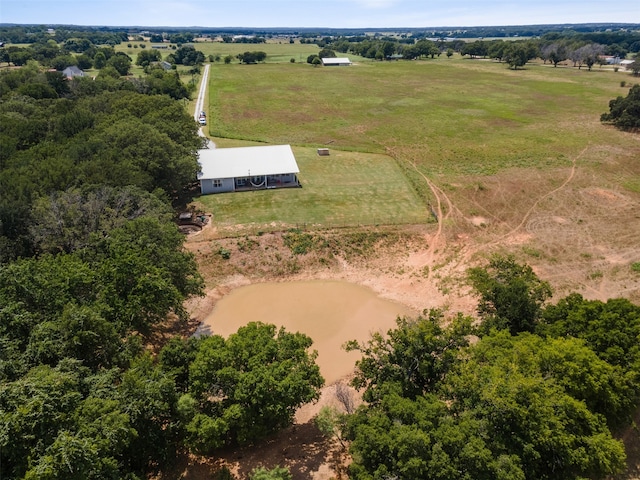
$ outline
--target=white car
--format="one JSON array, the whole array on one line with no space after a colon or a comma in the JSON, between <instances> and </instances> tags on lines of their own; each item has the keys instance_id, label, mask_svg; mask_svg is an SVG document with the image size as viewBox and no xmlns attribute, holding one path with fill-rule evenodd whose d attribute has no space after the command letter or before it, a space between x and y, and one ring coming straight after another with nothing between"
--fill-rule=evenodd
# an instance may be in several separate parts
<instances>
[{"instance_id":1,"label":"white car","mask_svg":"<svg viewBox=\"0 0 640 480\"><path fill-rule=\"evenodd\" d=\"M200 125L206 125L206 118L201 117L198 121Z\"/></svg>"}]
</instances>

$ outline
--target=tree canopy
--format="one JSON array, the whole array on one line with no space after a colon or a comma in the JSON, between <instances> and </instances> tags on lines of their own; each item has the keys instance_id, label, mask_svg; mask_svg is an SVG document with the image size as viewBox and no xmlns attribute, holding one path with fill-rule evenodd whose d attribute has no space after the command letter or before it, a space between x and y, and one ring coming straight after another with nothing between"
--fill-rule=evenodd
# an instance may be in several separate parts
<instances>
[{"instance_id":1,"label":"tree canopy","mask_svg":"<svg viewBox=\"0 0 640 480\"><path fill-rule=\"evenodd\" d=\"M411 383L407 366L418 365L421 358L439 358L438 349L432 350L433 342L464 333L455 325L439 332L433 330L431 319L420 318L414 321L399 320L397 329L389 331L383 357L377 356L379 340L374 338L370 343L371 352L359 363L355 386L366 384L365 396L370 402L347 419L346 436L350 440L353 457L350 473L356 479L408 478L423 479L558 479L603 478L624 468L625 455L623 445L613 438L605 420L606 403L595 405L594 398L609 398L614 404L629 386L611 376L613 368L597 358L579 339L558 339L550 342L530 333L513 336L506 330L485 336L473 346L450 345L449 368L431 373L429 389L418 388L424 381L416 382L416 394L407 396L393 375L380 383L380 371L393 371ZM410 333L416 336L415 346L423 345L422 349L408 349L402 340ZM385 359L376 371L369 368L376 357ZM592 378L593 384L585 385L584 378Z\"/></svg>"},{"instance_id":2,"label":"tree canopy","mask_svg":"<svg viewBox=\"0 0 640 480\"><path fill-rule=\"evenodd\" d=\"M310 338L300 333L288 333L284 329L276 330L275 326L252 322L225 340L215 335L202 340L189 371L189 393L181 398L182 411L189 435L188 443L196 450L206 452L227 444L244 444L254 441L291 424L296 409L303 404L319 398L319 389L324 383L315 360L317 353L307 351L312 342Z\"/></svg>"},{"instance_id":3,"label":"tree canopy","mask_svg":"<svg viewBox=\"0 0 640 480\"><path fill-rule=\"evenodd\" d=\"M619 96L615 99L609 102L609 113L603 113L601 116L601 122L609 123L623 130L636 131L640 129L640 83L632 86L626 97Z\"/></svg>"}]
</instances>

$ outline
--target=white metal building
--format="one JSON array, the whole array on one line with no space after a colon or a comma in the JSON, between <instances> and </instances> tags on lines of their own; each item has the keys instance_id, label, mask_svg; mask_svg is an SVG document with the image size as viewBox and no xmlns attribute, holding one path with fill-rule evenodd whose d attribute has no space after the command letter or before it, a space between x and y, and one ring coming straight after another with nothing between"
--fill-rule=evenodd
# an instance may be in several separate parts
<instances>
[{"instance_id":1,"label":"white metal building","mask_svg":"<svg viewBox=\"0 0 640 480\"><path fill-rule=\"evenodd\" d=\"M290 145L275 145L273 146L257 146L249 147L204 149L198 151L200 170L198 176L202 194L289 187L300 187L297 176L299 169Z\"/></svg>"},{"instance_id":2,"label":"white metal building","mask_svg":"<svg viewBox=\"0 0 640 480\"><path fill-rule=\"evenodd\" d=\"M350 58L342 57L339 57L335 58L323 58L321 59L323 66L347 66L352 65L352 62L348 59Z\"/></svg>"}]
</instances>

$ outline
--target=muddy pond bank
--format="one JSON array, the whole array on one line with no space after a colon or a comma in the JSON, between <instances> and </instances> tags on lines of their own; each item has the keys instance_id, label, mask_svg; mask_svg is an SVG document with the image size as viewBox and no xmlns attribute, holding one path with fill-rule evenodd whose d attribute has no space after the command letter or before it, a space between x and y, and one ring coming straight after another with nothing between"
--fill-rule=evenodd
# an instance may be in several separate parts
<instances>
[{"instance_id":1,"label":"muddy pond bank","mask_svg":"<svg viewBox=\"0 0 640 480\"><path fill-rule=\"evenodd\" d=\"M350 340L367 341L375 331L385 332L394 326L397 316L416 316L417 312L402 304L379 297L373 290L353 283L328 280L309 280L305 281L257 283L236 288L219 300L198 328L196 334L218 334L226 337L251 321L258 321L284 327L287 331L304 333L313 339L312 349L318 350L318 364L328 385L353 372L355 363L359 356L358 352L346 352L343 348L344 343Z\"/></svg>"}]
</instances>

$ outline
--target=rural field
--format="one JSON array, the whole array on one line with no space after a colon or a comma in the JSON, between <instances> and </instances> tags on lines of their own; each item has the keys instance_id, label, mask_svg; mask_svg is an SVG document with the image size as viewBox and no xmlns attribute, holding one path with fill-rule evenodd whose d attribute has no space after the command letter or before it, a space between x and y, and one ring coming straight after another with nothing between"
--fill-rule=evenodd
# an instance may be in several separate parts
<instances>
[{"instance_id":1,"label":"rural field","mask_svg":"<svg viewBox=\"0 0 640 480\"><path fill-rule=\"evenodd\" d=\"M302 188L204 196L194 200L197 207L213 215L206 229L189 237L187 247L195 253L207 282L207 296L188 306L195 320L204 320L220 298L239 286L267 281L318 279L344 280L370 287L380 296L402 303L419 312L429 307L474 314L475 302L463 277L467 268L484 263L491 253L509 253L532 266L535 272L553 286L556 299L575 291L592 300L624 297L640 303L640 137L600 123L611 99L625 95L636 80L627 73L596 67L592 70L534 63L516 71L494 61L456 57L415 61L381 62L355 60L351 67L314 67L299 60L318 47L311 45L269 43L265 45L233 45L241 51L262 50L268 53L267 63L252 65L214 63L211 67L208 94L208 123L205 133L220 147L262 144L291 144L299 164ZM231 453L223 460L232 466L279 456L271 443L264 452ZM232 54L227 44L197 44L206 54ZM315 448L314 462L331 465L330 453ZM299 429L283 434L297 438L309 425L304 413ZM639 440L636 431L622 435L630 447ZM281 458L295 472L305 472L304 467ZM318 147L330 148L329 158L315 155ZM640 469L630 449L630 472Z\"/></svg>"},{"instance_id":2,"label":"rural field","mask_svg":"<svg viewBox=\"0 0 640 480\"><path fill-rule=\"evenodd\" d=\"M389 224L425 225L450 243L464 238L455 248L480 254L503 248L512 251L554 281L559 289L579 290L598 299L620 294L637 300L640 278L630 267L639 260L636 246L640 244L640 143L637 136L600 124L599 115L608 110L608 101L626 93L634 78L627 73L533 64L515 72L498 62L445 57L415 62L355 63L352 67L314 68L307 64L285 63L212 65L210 78L208 134L222 147L249 143L230 140L291 144L300 163L303 188L299 190L201 197L199 201L223 227L252 225L257 228L309 225L325 227ZM316 157L316 147L330 147L331 157ZM275 45L285 50L293 46Z\"/></svg>"}]
</instances>

